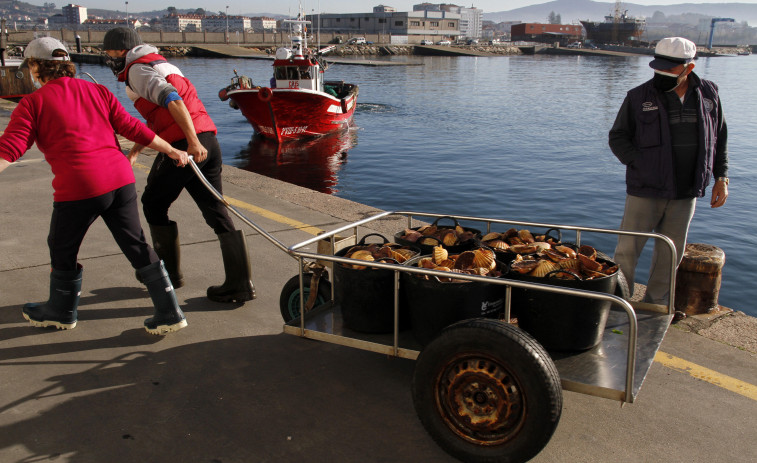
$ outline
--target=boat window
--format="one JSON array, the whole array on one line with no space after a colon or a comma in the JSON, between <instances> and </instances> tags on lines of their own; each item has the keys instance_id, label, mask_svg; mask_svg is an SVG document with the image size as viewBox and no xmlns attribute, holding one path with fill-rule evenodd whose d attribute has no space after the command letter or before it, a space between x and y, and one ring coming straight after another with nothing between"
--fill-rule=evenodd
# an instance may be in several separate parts
<instances>
[{"instance_id":1,"label":"boat window","mask_svg":"<svg viewBox=\"0 0 757 463\"><path fill-rule=\"evenodd\" d=\"M287 70L288 79L291 80L299 80L298 69L295 67L288 67Z\"/></svg>"},{"instance_id":2,"label":"boat window","mask_svg":"<svg viewBox=\"0 0 757 463\"><path fill-rule=\"evenodd\" d=\"M286 80L287 78L286 67L282 67L280 66L275 68L275 78L278 80Z\"/></svg>"},{"instance_id":3,"label":"boat window","mask_svg":"<svg viewBox=\"0 0 757 463\"><path fill-rule=\"evenodd\" d=\"M311 75L309 67L301 67L300 70L300 79L308 79L308 80L312 78Z\"/></svg>"}]
</instances>

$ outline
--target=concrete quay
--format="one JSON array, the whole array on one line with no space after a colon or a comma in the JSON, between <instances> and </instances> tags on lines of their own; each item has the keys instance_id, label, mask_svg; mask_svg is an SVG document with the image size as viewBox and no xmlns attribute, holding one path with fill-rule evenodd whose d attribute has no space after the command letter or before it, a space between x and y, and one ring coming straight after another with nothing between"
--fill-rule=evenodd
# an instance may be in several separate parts
<instances>
[{"instance_id":1,"label":"concrete quay","mask_svg":"<svg viewBox=\"0 0 757 463\"><path fill-rule=\"evenodd\" d=\"M247 235L258 299L242 304L219 304L205 299L205 288L224 279L219 244L186 193L172 206L171 215L179 224L186 286L176 291L189 323L188 328L165 337L147 335L141 324L152 312L151 302L101 220L94 223L84 241L80 255L84 276L77 328L67 331L33 328L20 316L23 303L48 298L49 259L46 241L52 202L51 171L35 146L21 160L0 174L0 423L0 461L133 462L352 462L435 463L455 461L434 444L415 415L410 390L414 362L282 334L278 303L281 287L296 271L296 262L235 218ZM754 432L757 421L757 354L672 327L635 403L621 407L613 401L565 391L562 418L554 437L533 462L754 462ZM288 245L378 212L375 208L304 189L228 166L224 170L224 192L247 217ZM135 169L138 190L143 190L152 157L142 154ZM376 230L391 235L404 225L391 221L377 225ZM10 104L0 112L0 130L8 126Z\"/></svg>"}]
</instances>

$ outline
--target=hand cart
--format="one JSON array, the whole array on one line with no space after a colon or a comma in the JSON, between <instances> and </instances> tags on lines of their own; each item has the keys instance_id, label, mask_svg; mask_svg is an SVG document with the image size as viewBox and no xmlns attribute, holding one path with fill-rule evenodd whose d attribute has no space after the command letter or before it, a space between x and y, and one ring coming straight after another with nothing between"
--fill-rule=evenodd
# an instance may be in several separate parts
<instances>
[{"instance_id":1,"label":"hand cart","mask_svg":"<svg viewBox=\"0 0 757 463\"><path fill-rule=\"evenodd\" d=\"M284 287L281 296L285 333L417 361L412 384L412 393L416 413L427 431L444 450L462 461L479 462L513 462L530 460L546 446L559 422L562 406L562 389L632 403L639 392L673 316L674 283L671 278L669 306L632 302L611 294L501 278L456 274L456 279L506 286L503 319L466 319L447 327L424 348L409 334L399 330L399 312L400 272L449 278L449 273L415 267L363 261L334 255L337 247L355 243L360 230L381 219L403 217L411 229L414 216L426 219L442 217L437 214L408 211L383 212L287 247L231 206L204 178L193 161L192 167L204 183L229 210L264 237L298 261L300 272ZM610 302L612 306L602 340L596 347L584 352L549 352L529 334L510 323L512 290L519 288ZM344 326L338 301L333 300L333 286L329 292L324 266L328 264L356 264L394 271L394 328L391 334L370 334L355 332ZM574 231L578 246L584 233L642 236L663 241L671 251L671 275L675 274L675 246L668 237L658 234L466 216L450 216L457 220L483 224L488 233L494 224ZM309 252L306 247L328 243L329 253Z\"/></svg>"}]
</instances>

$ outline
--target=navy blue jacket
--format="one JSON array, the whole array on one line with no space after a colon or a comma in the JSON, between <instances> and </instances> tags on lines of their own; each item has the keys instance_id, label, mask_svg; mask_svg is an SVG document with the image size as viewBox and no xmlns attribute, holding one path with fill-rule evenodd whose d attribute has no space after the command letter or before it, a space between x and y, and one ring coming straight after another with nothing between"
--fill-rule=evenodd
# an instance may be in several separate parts
<instances>
[{"instance_id":1,"label":"navy blue jacket","mask_svg":"<svg viewBox=\"0 0 757 463\"><path fill-rule=\"evenodd\" d=\"M613 152L626 167L626 177L627 193L634 196L672 199L676 198L674 163L667 112L663 103L665 96L655 88L650 80L628 92L609 135L609 143ZM694 185L690 197L702 197L712 177L727 176L728 159L727 154L727 129L716 85L710 81L701 79L692 72L689 76L690 93L689 98L696 97L698 106L698 154Z\"/></svg>"}]
</instances>

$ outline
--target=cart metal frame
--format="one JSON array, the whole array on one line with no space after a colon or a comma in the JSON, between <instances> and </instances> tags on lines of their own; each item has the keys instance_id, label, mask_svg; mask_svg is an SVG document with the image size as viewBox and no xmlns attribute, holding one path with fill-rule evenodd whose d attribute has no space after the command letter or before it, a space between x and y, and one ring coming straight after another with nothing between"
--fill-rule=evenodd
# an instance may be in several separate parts
<instances>
[{"instance_id":1,"label":"cart metal frame","mask_svg":"<svg viewBox=\"0 0 757 463\"><path fill-rule=\"evenodd\" d=\"M398 326L400 272L448 278L450 273L426 269L358 260L333 255L339 234L350 231L349 237L357 238L360 229L378 220L399 216L407 218L407 228L413 227L413 217L433 218L450 217L458 221L484 223L488 233L493 225L502 225L575 231L576 244L580 245L583 233L613 234L652 238L666 244L671 252L670 293L668 306L629 301L610 294L507 279L460 274L455 275L456 279L506 285L504 320L510 321L512 287L539 290L570 296L577 296L611 302L612 306L602 342L588 351L572 353L549 352L560 374L562 389L632 403L638 394L673 317L675 288L674 283L676 252L674 244L668 237L660 234L544 223L409 211L394 211L384 212L346 225L288 247L242 214L208 183L192 159L190 164L206 187L236 216L281 250L297 260L299 268L300 298L300 317L284 325L283 331L288 334L408 359L416 360L420 353L420 347L409 333L400 333ZM394 329L391 335L372 335L354 332L342 326L338 301L333 300L309 311L305 311L305 270L308 264L317 262L356 264L394 271ZM331 246L331 255L309 252L306 248L327 239Z\"/></svg>"}]
</instances>

